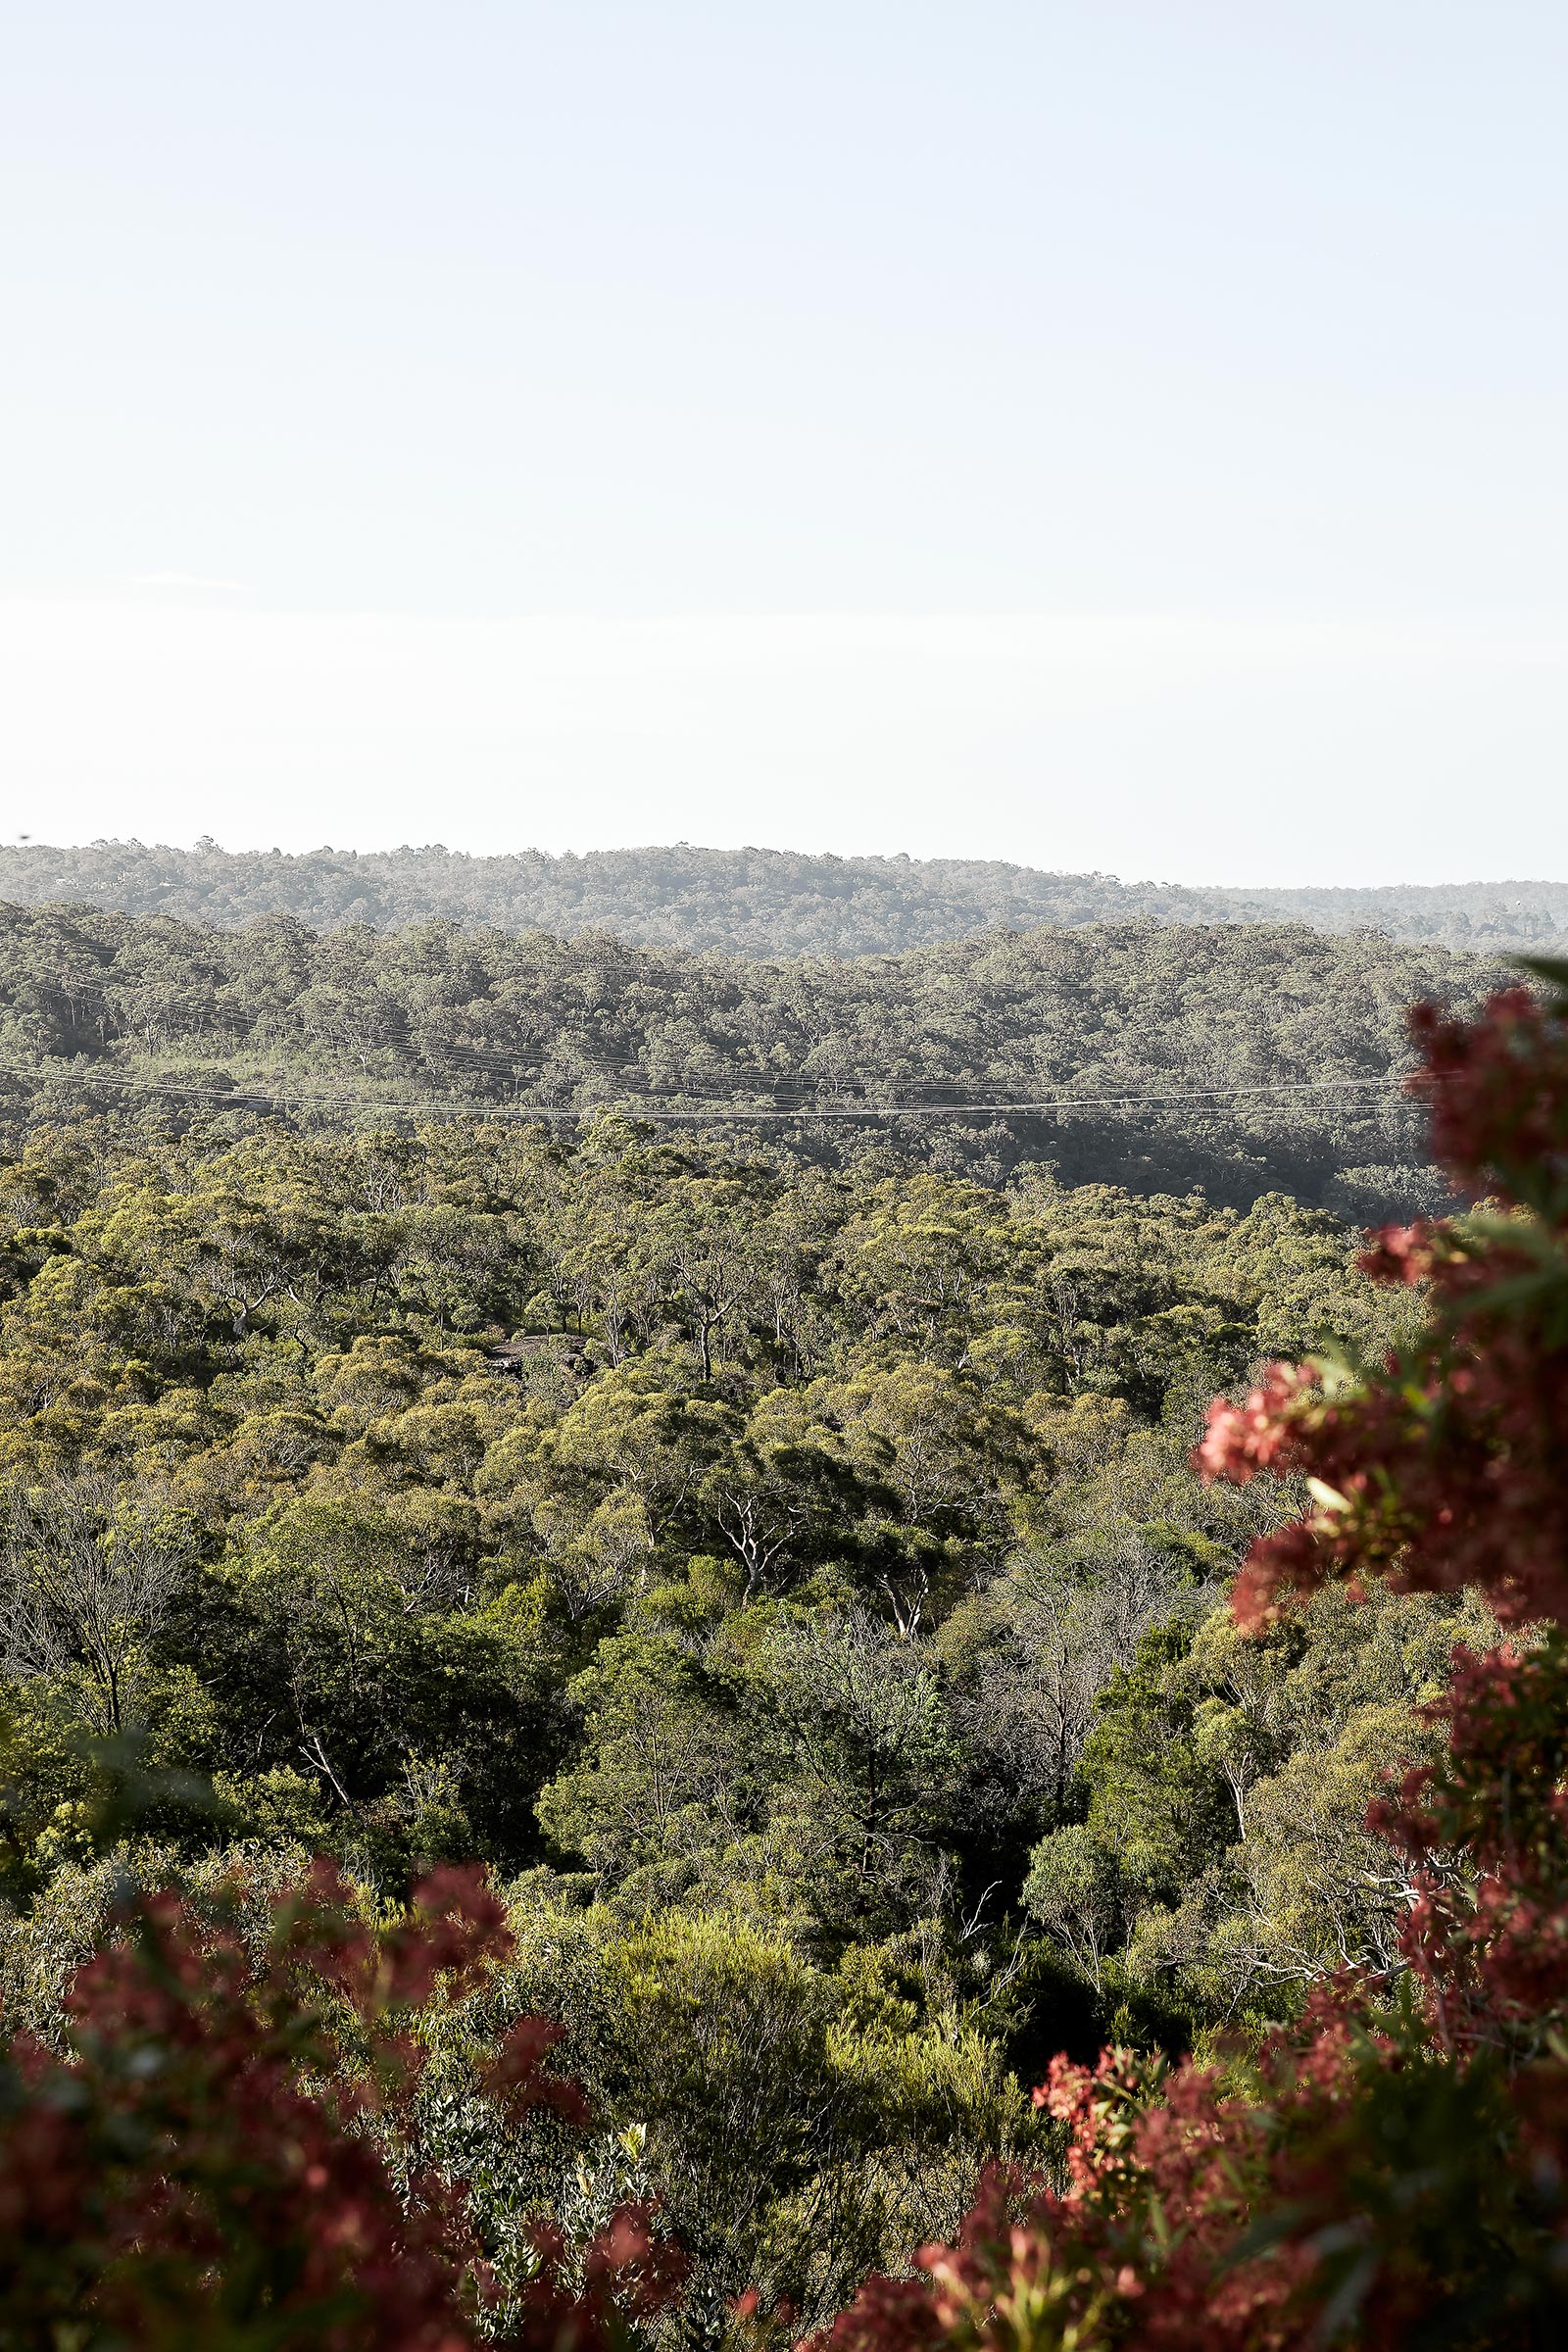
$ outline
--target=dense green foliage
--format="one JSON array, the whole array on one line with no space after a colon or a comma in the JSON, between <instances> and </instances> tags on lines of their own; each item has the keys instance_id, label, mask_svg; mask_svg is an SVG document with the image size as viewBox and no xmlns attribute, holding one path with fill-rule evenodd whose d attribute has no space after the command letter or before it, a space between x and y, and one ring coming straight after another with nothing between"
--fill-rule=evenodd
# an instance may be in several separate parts
<instances>
[{"instance_id":1,"label":"dense green foliage","mask_svg":"<svg viewBox=\"0 0 1568 2352\"><path fill-rule=\"evenodd\" d=\"M598 935L569 941L436 924L388 935L358 924L318 936L282 917L224 932L158 917L16 907L0 911L0 1098L15 1135L40 1117L145 1103L229 1109L235 1133L256 1110L286 1109L299 1121L391 1121L489 1107L568 1117L625 1103L670 1120L730 1121L730 1139L841 1166L891 1152L996 1184L1023 1162L1052 1161L1066 1183L1115 1182L1146 1193L1194 1189L1240 1207L1274 1190L1361 1221L1391 1217L1445 1200L1396 1075L1409 1063L1401 1008L1417 992L1467 1004L1489 977L1480 961L1363 936L1334 939L1298 926L1162 928L1152 923L996 936L881 960L773 962L653 952Z\"/></svg>"},{"instance_id":2,"label":"dense green foliage","mask_svg":"<svg viewBox=\"0 0 1568 2352\"><path fill-rule=\"evenodd\" d=\"M993 2167L956 2240L920 2249L903 2273L872 2278L814 2352L1319 2352L1331 2342L1389 2352L1532 2352L1561 2343L1568 2307L1568 961L1535 960L1539 991L1500 991L1474 1022L1414 1008L1436 1154L1456 1183L1488 1202L1462 1218L1385 1229L1359 1262L1373 1281L1426 1298L1419 1325L1379 1362L1269 1363L1243 1400L1215 1397L1194 1463L1216 1480L1298 1482L1303 1508L1251 1545L1224 1620L1156 1629L1105 1695L1084 1758L1089 1813L1037 1847L1025 1898L1101 1983L1117 1964L1135 1985L1153 1958L1243 2009L1249 1980L1297 1981L1305 1996L1271 2030L1233 2032L1172 2067L1146 2047L1105 2048L1092 2067L1057 2054L1038 2096L1069 2135L1062 2174ZM1219 1765L1232 1795L1236 1843L1192 1900L1192 1865L1217 1829L1205 1765ZM1118 1916L1186 1876L1190 1899L1146 1908L1130 1948L1113 1951Z\"/></svg>"},{"instance_id":3,"label":"dense green foliage","mask_svg":"<svg viewBox=\"0 0 1568 2352\"><path fill-rule=\"evenodd\" d=\"M754 2283L823 2313L919 2237L955 2228L984 2156L1039 2140L1020 2089L1060 2046L1088 2052L1112 2021L1161 2042L1285 2010L1344 1950L1382 1951L1396 1888L1323 1896L1380 1763L1418 1742L1409 1702L1437 1685L1454 1606L1407 1599L1352 1622L1333 1600L1241 1658L1220 1596L1248 1542L1292 1509L1290 1494L1200 1486L1186 1460L1207 1397L1262 1357L1333 1336L1377 1349L1395 1310L1354 1272L1348 1229L1276 1194L1240 1211L1021 1173L1003 1191L898 1164L844 1173L660 1143L609 1115L571 1144L536 1126L450 1120L414 1134L214 1128L136 1139L103 1119L36 1133L0 1175L0 1491L4 1511L6 2000L38 2025L106 1915L115 1870L277 1873L323 1849L387 1896L443 1858L487 1858L506 1882L517 1952L486 2015L554 2015L603 2129L585 2162L615 2192L657 2186L711 2295ZM500 2207L565 2196L575 2173L488 2140L438 2069L427 2131ZM136 1846L105 1791L114 1758L140 1789Z\"/></svg>"},{"instance_id":4,"label":"dense green foliage","mask_svg":"<svg viewBox=\"0 0 1568 2352\"><path fill-rule=\"evenodd\" d=\"M764 956L888 954L949 942L984 929L1151 920L1179 923L1299 922L1333 932L1377 928L1391 937L1494 953L1559 939L1568 926L1568 884L1535 881L1371 888L1233 889L1121 882L1105 874L1063 874L985 860L841 858L759 849L721 851L681 845L555 857L536 851L478 858L436 846L362 854L321 849L304 856L223 851L208 840L186 850L116 841L75 848L0 846L0 897L27 904L65 900L230 927L280 912L319 929L363 922L386 929L431 919L570 935L604 927L636 944Z\"/></svg>"},{"instance_id":5,"label":"dense green foliage","mask_svg":"<svg viewBox=\"0 0 1568 2352\"><path fill-rule=\"evenodd\" d=\"M422 1131L42 1129L0 1174L0 2338L30 2343L322 2343L392 2352L767 2345L839 2308L816 2352L1042 2352L1149 2343L1244 2351L1556 2342L1564 2302L1564 1645L1568 1089L1561 1005L1515 988L1473 1022L1415 1014L1441 1164L1487 1207L1349 1247L1346 1228L1276 1194L1248 1210L1058 1183L1038 1165L992 1190L905 1164L829 1169L671 1147L609 1114L571 1143L534 1124L450 1119Z\"/></svg>"}]
</instances>

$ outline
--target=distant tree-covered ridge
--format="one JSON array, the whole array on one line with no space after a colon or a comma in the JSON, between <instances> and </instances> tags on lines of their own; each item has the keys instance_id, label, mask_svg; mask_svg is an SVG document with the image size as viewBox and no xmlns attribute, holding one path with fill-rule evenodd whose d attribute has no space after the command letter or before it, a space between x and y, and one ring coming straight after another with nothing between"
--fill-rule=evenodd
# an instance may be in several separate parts
<instances>
[{"instance_id":1,"label":"distant tree-covered ridge","mask_svg":"<svg viewBox=\"0 0 1568 2352\"><path fill-rule=\"evenodd\" d=\"M387 934L360 923L318 934L283 915L230 930L79 907L0 908L0 1109L11 1132L85 1109L153 1116L283 1114L307 1125L395 1124L479 1110L572 1120L611 1109L729 1130L729 1141L842 1166L887 1151L997 1184L1023 1161L1054 1162L1062 1181L1114 1183L1245 1205L1275 1189L1362 1222L1441 1201L1398 1074L1408 1065L1402 1007L1415 996L1469 1005L1497 975L1477 957L1293 925L1118 925L986 936L886 958L777 960L656 951L596 933L570 940L435 923Z\"/></svg>"},{"instance_id":2,"label":"distant tree-covered ridge","mask_svg":"<svg viewBox=\"0 0 1568 2352\"><path fill-rule=\"evenodd\" d=\"M995 860L836 857L756 848L727 851L681 844L555 857L539 851L474 858L434 845L365 854L322 848L306 855L225 851L207 839L188 850L124 840L63 848L33 844L0 847L0 897L30 905L61 901L233 927L264 915L285 913L321 930L360 922L386 929L430 919L568 936L603 926L632 943L756 956L896 954L994 929L1149 919L1163 923L1302 922L1329 933L1375 928L1394 938L1494 953L1557 941L1568 932L1568 884L1530 880L1369 889L1229 889L1120 881L1110 874L1050 872Z\"/></svg>"}]
</instances>

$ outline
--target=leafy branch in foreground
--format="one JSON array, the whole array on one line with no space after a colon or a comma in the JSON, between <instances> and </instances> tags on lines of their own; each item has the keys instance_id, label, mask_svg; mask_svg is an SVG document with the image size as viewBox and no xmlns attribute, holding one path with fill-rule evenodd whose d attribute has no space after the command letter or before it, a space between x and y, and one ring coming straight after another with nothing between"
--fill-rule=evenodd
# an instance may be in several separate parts
<instances>
[{"instance_id":1,"label":"leafy branch in foreground","mask_svg":"<svg viewBox=\"0 0 1568 2352\"><path fill-rule=\"evenodd\" d=\"M330 1864L317 1863L304 1886L272 1903L259 1933L247 1935L240 1886L215 1921L170 1891L140 1898L122 1915L119 1933L77 1971L66 2004L64 2050L19 2035L0 2079L0 2344L329 2347L332 2352L452 2352L487 2333L503 2288L472 2225L462 2185L418 2164L413 2105L427 2053L420 2034L429 2012L474 1990L512 1948L503 1909L475 1870L442 1870L416 1889L407 1914L389 1926L368 1925ZM606 2347L674 2292L681 2260L646 2206L620 2205L584 2248L543 2222L533 2232L530 2273L508 2298L505 2342ZM575 2126L587 2120L579 2090L544 2070L561 2028L525 2017L507 2034L482 2077L482 2088L516 2124L540 2109Z\"/></svg>"}]
</instances>

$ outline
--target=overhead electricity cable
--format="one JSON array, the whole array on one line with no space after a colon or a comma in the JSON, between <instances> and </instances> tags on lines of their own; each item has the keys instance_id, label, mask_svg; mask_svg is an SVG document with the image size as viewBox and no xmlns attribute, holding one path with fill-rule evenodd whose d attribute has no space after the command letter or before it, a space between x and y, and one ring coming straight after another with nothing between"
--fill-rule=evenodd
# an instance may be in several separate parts
<instances>
[{"instance_id":1,"label":"overhead electricity cable","mask_svg":"<svg viewBox=\"0 0 1568 2352\"><path fill-rule=\"evenodd\" d=\"M791 1119L863 1120L936 1115L1009 1116L1094 1108L1126 1109L1339 1094L1351 1095L1405 1087L1406 1075L1396 1072L1367 1078L1258 1082L1247 1086L1081 1096L1059 1095L1024 1101L891 1102L804 1101L791 1104L716 1100L697 1108L675 1102L633 1097L629 1101L564 1104L521 1101L473 1102L451 1098L394 1102L360 1095L347 1088L274 1081L236 1084L230 1090L147 1077L124 1067L0 1063L0 1074L35 1079L49 1078L233 1108L248 1108L260 1100L304 1108L341 1107L388 1116L464 1115L481 1119L502 1117L573 1122L621 1110L641 1123L752 1123Z\"/></svg>"},{"instance_id":2,"label":"overhead electricity cable","mask_svg":"<svg viewBox=\"0 0 1568 2352\"><path fill-rule=\"evenodd\" d=\"M235 1088L233 1097L184 1089L186 1099L222 1102L268 1094L301 1107L346 1104L398 1116L454 1114L568 1120L623 1108L652 1123L692 1124L705 1119L760 1123L793 1119L903 1118L933 1115L1004 1116L1082 1108L1124 1108L1340 1091L1350 1093L1403 1084L1397 1073L1367 1079L1275 1082L1236 1088L1006 1101L930 1101L932 1093L957 1094L965 1085L964 1075L914 1077L842 1070L825 1072L732 1064L732 1077L710 1066L683 1079L656 1077L643 1054L625 1054L574 1041L543 1041L509 1050L405 1037L369 1047L368 1052L417 1057L425 1069L404 1075L439 1075L443 1062L457 1079L466 1074L503 1079L515 1088L529 1082L574 1088L594 1076L623 1081L624 1099L612 1102L471 1102L430 1096L417 1103L369 1101L343 1087L310 1080ZM65 996L112 1004L111 993L98 986L51 980L31 984ZM878 1102L861 1093L846 1100L846 1089L853 1087L919 1088L926 1099ZM175 1086L147 1080L140 1091L175 1094ZM368 1083L397 1078L397 1072L365 1072ZM738 1081L755 1099L740 1102L733 1091Z\"/></svg>"},{"instance_id":3,"label":"overhead electricity cable","mask_svg":"<svg viewBox=\"0 0 1568 2352\"><path fill-rule=\"evenodd\" d=\"M1267 1082L1242 1087L1040 1099L877 1102L862 1094L847 1102L843 1093L852 1085L956 1094L965 1086L964 1075L911 1077L845 1070L813 1073L799 1067L775 1072L754 1065L733 1065L729 1077L711 1066L686 1077L658 1078L642 1056L588 1050L574 1043L510 1052L454 1044L401 1040L373 1051L419 1055L428 1070L445 1060L456 1078L467 1073L505 1078L513 1085L543 1082L550 1066L554 1084L575 1085L592 1076L637 1080L625 1093L654 1116L685 1120L702 1116L694 1102L730 1118L1029 1113L1058 1108L1116 1107L1333 1091L1352 1092L1403 1084L1398 1072L1358 1079ZM527 1102L460 1104L432 1097L419 1103L365 1103L405 1114L417 1107L445 1111L458 1107L548 1117L575 1117L610 1105ZM365 1100L343 1086L306 1078L234 1089L236 1093L281 1092L297 1103ZM736 1100L736 1084L755 1096L766 1095L766 1102ZM114 1083L109 1073L95 1065L90 1075ZM396 1074L365 1072L368 1084ZM161 1082L147 1080L141 1091L156 1091ZM163 1082L161 1091L175 1092L173 1082Z\"/></svg>"}]
</instances>

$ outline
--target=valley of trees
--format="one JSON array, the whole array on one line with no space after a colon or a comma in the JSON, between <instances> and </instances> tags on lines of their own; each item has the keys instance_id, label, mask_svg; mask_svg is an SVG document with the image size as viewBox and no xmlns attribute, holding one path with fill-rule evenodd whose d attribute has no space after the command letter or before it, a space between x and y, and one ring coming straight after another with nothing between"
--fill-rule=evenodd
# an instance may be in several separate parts
<instances>
[{"instance_id":1,"label":"valley of trees","mask_svg":"<svg viewBox=\"0 0 1568 2352\"><path fill-rule=\"evenodd\" d=\"M1410 1064L1402 1008L1416 996L1473 1005L1499 972L1475 958L1362 935L1336 939L1297 925L1164 927L1148 923L1004 934L882 959L774 961L659 952L596 934L569 941L437 923L387 934L357 924L319 935L279 916L233 931L74 907L0 908L0 1134L82 1112L289 1115L298 1122L388 1124L495 1108L573 1120L617 1105L718 1130L733 1146L846 1167L911 1159L996 1185L1027 1163L1052 1162L1064 1183L1116 1182L1143 1193L1202 1191L1216 1202L1243 1207L1272 1190L1366 1223L1444 1203L1449 1193L1427 1162L1421 1122L1397 1081Z\"/></svg>"},{"instance_id":2,"label":"valley of trees","mask_svg":"<svg viewBox=\"0 0 1568 2352\"><path fill-rule=\"evenodd\" d=\"M242 929L59 908L9 912L3 934L9 1135L0 1200L0 2343L338 2346L345 2352L775 2347L826 2328L835 2352L1089 2352L1130 2341L1293 2352L1320 2342L1413 2343L1446 2263L1467 2282L1452 2338L1470 2349L1551 2339L1561 2131L1562 1446L1568 1070L1562 1016L1521 992L1471 1022L1479 963L1291 927L1040 932L860 965L768 965L493 932ZM1386 1076L1406 1058L1398 1007L1418 975L1458 1010L1427 1014L1422 1103L1174 1113L920 1130L868 1116L877 1090ZM814 1112L789 1133L636 1116L809 1088ZM1463 1193L1503 1208L1366 1244L1333 1205L1439 1206ZM1441 1178L1409 1122L1435 1116Z\"/></svg>"},{"instance_id":3,"label":"valley of trees","mask_svg":"<svg viewBox=\"0 0 1568 2352\"><path fill-rule=\"evenodd\" d=\"M432 920L569 937L603 928L635 945L760 957L886 955L949 943L985 930L1151 921L1181 924L1299 923L1333 933L1374 929L1393 939L1493 955L1515 949L1550 950L1568 931L1568 885L1534 880L1350 889L1323 887L1246 889L1123 882L1110 875L1047 872L998 861L817 855L754 848L726 852L684 844L555 857L539 851L476 858L436 845L380 852L225 852L208 839L187 850L122 840L62 849L34 843L0 845L0 899L27 905L65 901L230 928L282 913L320 931L360 923L390 930Z\"/></svg>"},{"instance_id":4,"label":"valley of trees","mask_svg":"<svg viewBox=\"0 0 1568 2352\"><path fill-rule=\"evenodd\" d=\"M1198 1483L1186 1460L1206 1397L1268 1352L1387 1340L1389 1305L1353 1269L1348 1230L1277 1195L1238 1211L1023 1173L1003 1193L909 1166L845 1176L660 1142L609 1114L571 1144L511 1124L305 1135L272 1125L130 1142L103 1123L38 1131L1 1175L6 1302L0 1313L0 1454L5 1482L5 1988L33 2023L99 1930L126 1866L151 1881L183 1854L209 1886L236 1860L265 1885L322 1850L384 1900L439 1862L483 1859L505 1886L516 1946L505 1997L564 2025L564 2063L635 2146L713 2307L749 2286L822 2318L909 2243L955 2228L984 2159L1040 2138L1021 2091L1061 2046L1088 2056L1109 2033L1175 2048L1210 2028L1284 2014L1336 1952L1384 1953L1396 1927L1399 1886L1365 1883L1361 1814L1383 1765L1421 1746L1408 1702L1438 1690L1462 1608L1414 1598L1356 1614L1329 1598L1254 1652L1231 1631L1222 1592L1250 1540L1290 1504ZM104 1760L119 1744L151 1794L119 1860L103 1859ZM530 2194L564 2193L535 2149Z\"/></svg>"}]
</instances>

